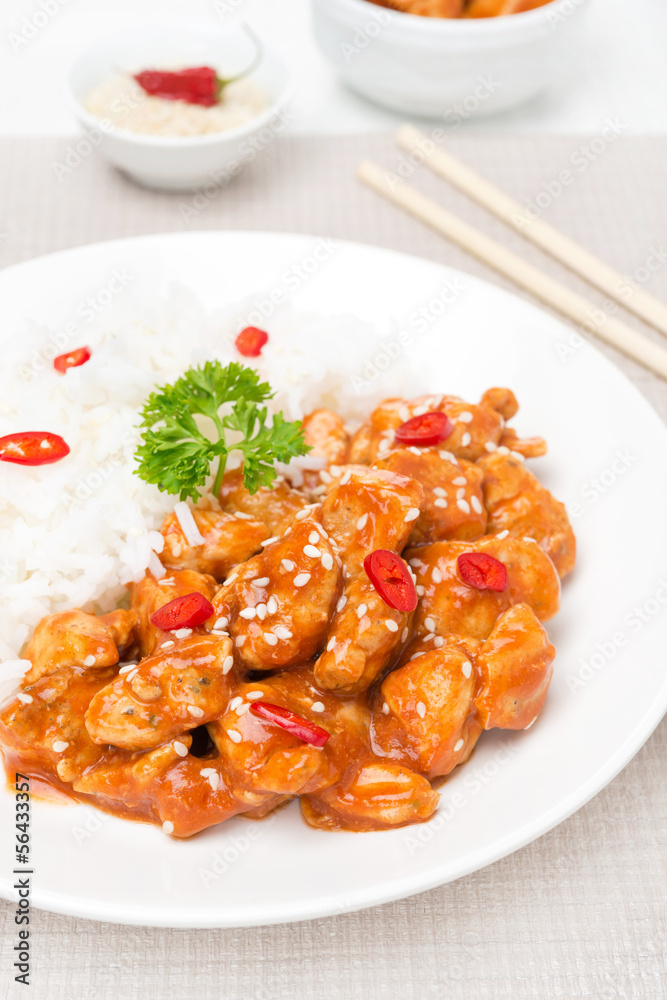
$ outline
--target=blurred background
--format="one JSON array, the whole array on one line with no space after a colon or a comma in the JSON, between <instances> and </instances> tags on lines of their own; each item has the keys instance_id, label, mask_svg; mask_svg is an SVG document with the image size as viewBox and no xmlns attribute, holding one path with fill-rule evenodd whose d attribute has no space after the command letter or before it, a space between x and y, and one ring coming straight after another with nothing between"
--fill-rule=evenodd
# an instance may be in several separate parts
<instances>
[{"instance_id":1,"label":"blurred background","mask_svg":"<svg viewBox=\"0 0 667 1000\"><path fill-rule=\"evenodd\" d=\"M66 134L76 131L75 121L62 97L61 80L75 56L97 37L150 18L177 16L205 19L220 26L247 22L263 37L271 40L290 64L296 83L292 132L316 134L380 131L393 127L403 116L381 109L348 90L317 46L313 35L309 0L4 0L0 12L0 34L3 38L0 65L0 132L7 134ZM551 90L519 108L492 118L469 118L462 124L465 131L502 133L597 133L607 118L621 118L625 132L654 133L667 131L667 60L664 53L667 36L667 4L662 0L591 0L585 31L576 32Z\"/></svg>"}]
</instances>

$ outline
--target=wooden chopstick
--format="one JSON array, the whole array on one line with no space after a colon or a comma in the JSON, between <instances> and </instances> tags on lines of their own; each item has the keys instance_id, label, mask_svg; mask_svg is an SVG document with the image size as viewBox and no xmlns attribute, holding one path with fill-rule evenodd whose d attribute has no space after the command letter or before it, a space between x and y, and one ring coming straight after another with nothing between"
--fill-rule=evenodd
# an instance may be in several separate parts
<instances>
[{"instance_id":1,"label":"wooden chopstick","mask_svg":"<svg viewBox=\"0 0 667 1000\"><path fill-rule=\"evenodd\" d=\"M609 344L667 380L667 349L625 324L605 314L586 299L564 286L418 191L393 174L370 161L363 161L358 168L358 176L366 184L393 203L411 214L556 310L585 330L594 333Z\"/></svg>"},{"instance_id":2,"label":"wooden chopstick","mask_svg":"<svg viewBox=\"0 0 667 1000\"><path fill-rule=\"evenodd\" d=\"M532 218L521 205L449 153L440 148L422 132L410 125L403 125L396 134L396 140L401 147L410 152L417 153L427 166L532 242L638 317L667 335L667 306L549 224L538 218Z\"/></svg>"}]
</instances>

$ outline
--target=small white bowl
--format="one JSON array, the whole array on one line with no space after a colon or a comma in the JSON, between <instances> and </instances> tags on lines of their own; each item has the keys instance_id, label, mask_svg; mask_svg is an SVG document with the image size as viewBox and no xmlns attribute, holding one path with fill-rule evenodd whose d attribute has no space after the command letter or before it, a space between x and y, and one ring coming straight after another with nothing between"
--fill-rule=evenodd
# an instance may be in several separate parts
<instances>
[{"instance_id":1,"label":"small white bowl","mask_svg":"<svg viewBox=\"0 0 667 1000\"><path fill-rule=\"evenodd\" d=\"M404 114L441 118L448 124L460 125L467 117L501 112L527 101L546 88L565 59L573 32L580 30L580 17L589 0L559 0L525 13L485 19L445 19L416 16L387 9L363 0L311 0L315 35L319 45L350 87L381 105Z\"/></svg>"},{"instance_id":2,"label":"small white bowl","mask_svg":"<svg viewBox=\"0 0 667 1000\"><path fill-rule=\"evenodd\" d=\"M222 70L229 65L232 75L253 59L253 45L243 28L228 28L205 22L173 20L143 24L100 39L81 53L71 68L66 81L66 91L72 109L91 141L108 160L143 185L168 190L190 190L211 185L223 187L260 151L285 132L290 120L287 110L292 88L290 73L284 60L273 47L262 42L263 58L250 77L268 96L269 104L266 110L246 124L232 129L200 136L158 136L130 131L103 121L85 109L84 102L93 88L111 78L119 71L209 65Z\"/></svg>"}]
</instances>

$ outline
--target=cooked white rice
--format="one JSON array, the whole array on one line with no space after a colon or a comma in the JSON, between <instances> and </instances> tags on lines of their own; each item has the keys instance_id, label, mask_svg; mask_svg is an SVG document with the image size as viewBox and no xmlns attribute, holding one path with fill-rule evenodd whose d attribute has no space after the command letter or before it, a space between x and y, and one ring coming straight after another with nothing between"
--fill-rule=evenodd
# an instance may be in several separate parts
<instances>
[{"instance_id":1,"label":"cooked white rice","mask_svg":"<svg viewBox=\"0 0 667 1000\"><path fill-rule=\"evenodd\" d=\"M111 320L111 308L105 313L104 324L90 325L67 348L89 345L93 353L90 362L60 377L48 361L41 372L26 374L25 362L35 348L43 352L49 332L38 326L7 340L0 377L0 435L22 430L48 430L62 435L71 447L71 455L56 464L36 468L0 463L0 661L16 661L36 623L47 614L75 607L104 612L115 608L128 582L140 579L163 543L158 529L165 514L173 510L178 498L161 493L133 474L138 410L154 385L172 381L192 364L216 357L224 363L239 359L232 340L252 315L252 302L223 314L209 311L188 292L180 288L134 319ZM353 316L323 317L286 308L276 312L265 325L271 338L256 367L278 392L270 409L284 411L287 418L297 419L321 404L335 407L354 425L383 397L417 391L416 380L403 361L394 363L371 381L360 384L359 375L382 346L374 329ZM0 674L22 673L26 664L6 663Z\"/></svg>"}]
</instances>

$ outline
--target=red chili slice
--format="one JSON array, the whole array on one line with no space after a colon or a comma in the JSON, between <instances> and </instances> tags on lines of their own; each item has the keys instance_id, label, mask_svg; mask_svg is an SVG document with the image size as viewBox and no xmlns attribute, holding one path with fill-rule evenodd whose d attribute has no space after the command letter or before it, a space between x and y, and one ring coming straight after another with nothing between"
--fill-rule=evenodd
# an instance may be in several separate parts
<instances>
[{"instance_id":1,"label":"red chili slice","mask_svg":"<svg viewBox=\"0 0 667 1000\"><path fill-rule=\"evenodd\" d=\"M214 614L214 609L211 603L199 592L194 592L174 599L160 608L151 616L150 621L158 628L164 631L171 631L183 628L192 628L202 624Z\"/></svg>"},{"instance_id":2,"label":"red chili slice","mask_svg":"<svg viewBox=\"0 0 667 1000\"><path fill-rule=\"evenodd\" d=\"M61 436L48 432L32 432L13 433L0 438L0 460L28 466L36 466L55 463L69 454L70 448Z\"/></svg>"},{"instance_id":3,"label":"red chili slice","mask_svg":"<svg viewBox=\"0 0 667 1000\"><path fill-rule=\"evenodd\" d=\"M472 552L460 555L457 560L458 571L463 581L468 585L479 590L491 590L501 592L507 589L508 583L508 576L507 569L504 563L489 554L480 552Z\"/></svg>"},{"instance_id":4,"label":"red chili slice","mask_svg":"<svg viewBox=\"0 0 667 1000\"><path fill-rule=\"evenodd\" d=\"M433 411L415 417L400 425L395 432L395 440L401 444L407 445L428 446L439 444L451 435L453 428L453 423L445 413L440 411Z\"/></svg>"},{"instance_id":5,"label":"red chili slice","mask_svg":"<svg viewBox=\"0 0 667 1000\"><path fill-rule=\"evenodd\" d=\"M237 349L242 356L249 357L256 357L260 355L269 338L268 334L264 331L255 327L246 327L237 337L235 343Z\"/></svg>"},{"instance_id":6,"label":"red chili slice","mask_svg":"<svg viewBox=\"0 0 667 1000\"><path fill-rule=\"evenodd\" d=\"M174 71L146 70L135 74L134 78L147 94L170 100L179 100L204 106L211 106L218 102L221 82L213 68L204 66Z\"/></svg>"},{"instance_id":7,"label":"red chili slice","mask_svg":"<svg viewBox=\"0 0 667 1000\"><path fill-rule=\"evenodd\" d=\"M307 743L319 747L323 747L329 739L331 734L326 730L280 706L262 701L251 702L250 711L254 714L269 722L274 723L288 732Z\"/></svg>"},{"instance_id":8,"label":"red chili slice","mask_svg":"<svg viewBox=\"0 0 667 1000\"><path fill-rule=\"evenodd\" d=\"M54 369L63 374L70 368L81 366L87 362L91 356L91 350L87 347L82 347L56 357L53 362Z\"/></svg>"},{"instance_id":9,"label":"red chili slice","mask_svg":"<svg viewBox=\"0 0 667 1000\"><path fill-rule=\"evenodd\" d=\"M364 568L372 584L384 602L390 607L403 612L411 612L417 607L418 598L415 586L405 562L397 555L389 550L377 549L364 558Z\"/></svg>"}]
</instances>

